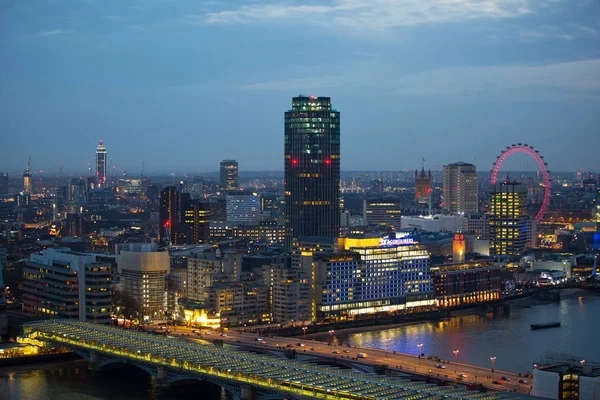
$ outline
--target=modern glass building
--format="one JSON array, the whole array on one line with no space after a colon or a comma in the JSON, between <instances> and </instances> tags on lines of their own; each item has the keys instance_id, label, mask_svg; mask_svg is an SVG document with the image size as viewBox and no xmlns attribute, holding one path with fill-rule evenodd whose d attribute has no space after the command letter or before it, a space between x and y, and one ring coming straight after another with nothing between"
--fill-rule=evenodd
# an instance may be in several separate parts
<instances>
[{"instance_id":1,"label":"modern glass building","mask_svg":"<svg viewBox=\"0 0 600 400\"><path fill-rule=\"evenodd\" d=\"M527 187L519 182L505 181L496 183L490 196L490 201L488 215L490 234L490 256L503 255L520 255L526 246L528 233L528 225L527 202Z\"/></svg>"},{"instance_id":2,"label":"modern glass building","mask_svg":"<svg viewBox=\"0 0 600 400\"><path fill-rule=\"evenodd\" d=\"M238 190L239 186L238 164L236 160L223 160L220 164L220 179L221 189L225 191L234 190Z\"/></svg>"},{"instance_id":3,"label":"modern glass building","mask_svg":"<svg viewBox=\"0 0 600 400\"><path fill-rule=\"evenodd\" d=\"M103 186L106 182L106 172L107 174L106 167L107 167L106 163L106 159L107 155L106 148L102 140L100 140L96 150L96 171L97 185Z\"/></svg>"},{"instance_id":4,"label":"modern glass building","mask_svg":"<svg viewBox=\"0 0 600 400\"><path fill-rule=\"evenodd\" d=\"M289 230L285 248L290 252L293 238L308 236L339 237L340 224L339 186L340 182L340 113L331 107L330 97L299 96L293 98L292 109L285 112L284 152L286 216L286 225Z\"/></svg>"}]
</instances>

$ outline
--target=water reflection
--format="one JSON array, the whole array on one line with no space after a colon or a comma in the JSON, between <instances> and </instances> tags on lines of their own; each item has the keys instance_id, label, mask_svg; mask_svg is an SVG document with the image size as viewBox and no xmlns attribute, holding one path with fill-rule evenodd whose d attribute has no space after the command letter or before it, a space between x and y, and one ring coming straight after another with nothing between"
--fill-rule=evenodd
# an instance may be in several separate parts
<instances>
[{"instance_id":1,"label":"water reflection","mask_svg":"<svg viewBox=\"0 0 600 400\"><path fill-rule=\"evenodd\" d=\"M209 383L198 381L186 381L171 385L166 388L158 388L147 373L135 367L123 365L108 368L97 373L92 373L88 371L86 362L71 362L62 364L50 364L21 368L14 371L0 370L0 398L10 400L105 400L116 400L125 399L140 400L144 399L159 400L171 400L185 398L217 399L226 400L231 399L230 395L219 387Z\"/></svg>"},{"instance_id":2,"label":"water reflection","mask_svg":"<svg viewBox=\"0 0 600 400\"><path fill-rule=\"evenodd\" d=\"M454 351L458 350L459 361L491 368L491 357L495 357L495 369L517 372L530 371L533 363L542 360L547 354L556 353L568 354L584 359L600 361L600 350L595 344L593 333L600 329L600 322L594 316L600 312L600 296L586 295L563 300L559 304L555 303L525 308L512 307L511 316L495 318L491 315L467 315L435 322L422 323L374 332L342 336L336 335L340 340L361 347L373 347L385 350L387 338L389 351L396 351L418 355L420 343L424 354L439 356L442 360L455 361ZM550 322L559 321L563 324L560 328L532 331L529 324Z\"/></svg>"}]
</instances>

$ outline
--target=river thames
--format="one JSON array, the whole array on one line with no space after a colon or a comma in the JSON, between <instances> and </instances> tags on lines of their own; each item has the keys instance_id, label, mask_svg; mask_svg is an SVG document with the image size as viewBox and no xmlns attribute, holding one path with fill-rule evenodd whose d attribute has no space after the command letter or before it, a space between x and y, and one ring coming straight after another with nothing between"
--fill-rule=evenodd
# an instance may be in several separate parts
<instances>
[{"instance_id":1,"label":"river thames","mask_svg":"<svg viewBox=\"0 0 600 400\"><path fill-rule=\"evenodd\" d=\"M537 305L530 308L514 305L509 317L496 317L473 315L461 315L438 322L421 323L377 331L345 335L335 333L336 339L346 341L353 345L385 349L387 344L388 350L418 354L420 343L424 354L437 356L445 360L454 361L454 350L458 350L458 363L468 363L491 368L491 357L495 357L495 368L500 371L523 372L531 370L534 363L542 360L547 353L563 354L590 361L600 361L600 349L596 344L596 333L600 328L600 296L579 291L558 303ZM140 399L171 400L183 398L225 399L231 398L218 387L211 384L196 382L158 389L146 373L134 367L109 369L94 373L88 372L86 362L76 361L67 363L38 365L0 370L0 398L14 400L101 400ZM531 331L529 324L561 321L561 328Z\"/></svg>"}]
</instances>

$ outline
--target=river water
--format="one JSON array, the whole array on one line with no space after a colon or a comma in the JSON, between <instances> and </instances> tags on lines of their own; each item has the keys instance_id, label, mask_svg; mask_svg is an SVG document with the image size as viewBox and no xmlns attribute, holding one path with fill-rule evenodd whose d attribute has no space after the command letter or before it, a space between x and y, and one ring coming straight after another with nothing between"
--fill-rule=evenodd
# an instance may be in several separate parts
<instances>
[{"instance_id":1,"label":"river water","mask_svg":"<svg viewBox=\"0 0 600 400\"><path fill-rule=\"evenodd\" d=\"M531 371L533 364L542 361L548 357L573 357L577 359L600 362L600 347L596 345L596 334L600 329L600 296L578 290L558 303L536 305L529 308L513 304L509 317L499 317L476 315L463 315L437 322L427 322L360 334L336 335L336 339L358 346L385 349L387 340L387 350L419 355L419 343L425 355L435 355L444 360L455 361L454 350L458 350L458 362L491 368L491 357L495 357L495 368L500 371L521 372ZM551 322L560 321L562 327L534 331L530 330L530 324ZM526 298L521 304L528 302Z\"/></svg>"},{"instance_id":2,"label":"river water","mask_svg":"<svg viewBox=\"0 0 600 400\"><path fill-rule=\"evenodd\" d=\"M496 357L495 370L517 372L530 371L533 363L540 361L549 353L569 355L579 359L600 362L600 347L594 334L600 330L600 296L577 291L573 296L558 303L538 305L528 308L513 304L509 317L496 317L473 315L462 315L438 322L412 324L390 329L346 335L335 334L337 340L347 341L353 345L385 349L387 339L388 350L419 354L418 344L423 344L421 351L427 355L436 355L442 359L454 361L453 351L458 350L458 362L491 367L490 357ZM17 400L108 400L132 399L172 400L188 398L215 399L231 398L222 389L209 383L191 382L158 389L145 372L134 367L117 367L94 373L89 372L84 361L38 365L18 368L0 369L0 399ZM535 331L530 331L530 324L560 321L562 327Z\"/></svg>"}]
</instances>

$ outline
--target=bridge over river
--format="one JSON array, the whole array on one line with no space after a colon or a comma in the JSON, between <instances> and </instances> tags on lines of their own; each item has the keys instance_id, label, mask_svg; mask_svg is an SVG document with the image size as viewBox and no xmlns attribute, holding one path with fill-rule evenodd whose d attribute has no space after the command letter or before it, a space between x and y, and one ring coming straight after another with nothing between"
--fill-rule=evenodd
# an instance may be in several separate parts
<instances>
[{"instance_id":1,"label":"bridge over river","mask_svg":"<svg viewBox=\"0 0 600 400\"><path fill-rule=\"evenodd\" d=\"M181 380L199 379L217 384L231 392L235 399L279 399L285 397L308 400L313 398L367 400L389 399L416 400L477 399L484 400L531 398L530 396L513 393L485 393L463 390L449 386L440 386L420 381L413 381L404 377L392 377L362 373L351 370L318 365L240 350L171 337L167 337L113 327L69 320L44 320L24 324L24 341L39 341L69 348L90 362L90 368L96 369L112 363L128 363L147 371L160 384L167 384Z\"/></svg>"}]
</instances>

